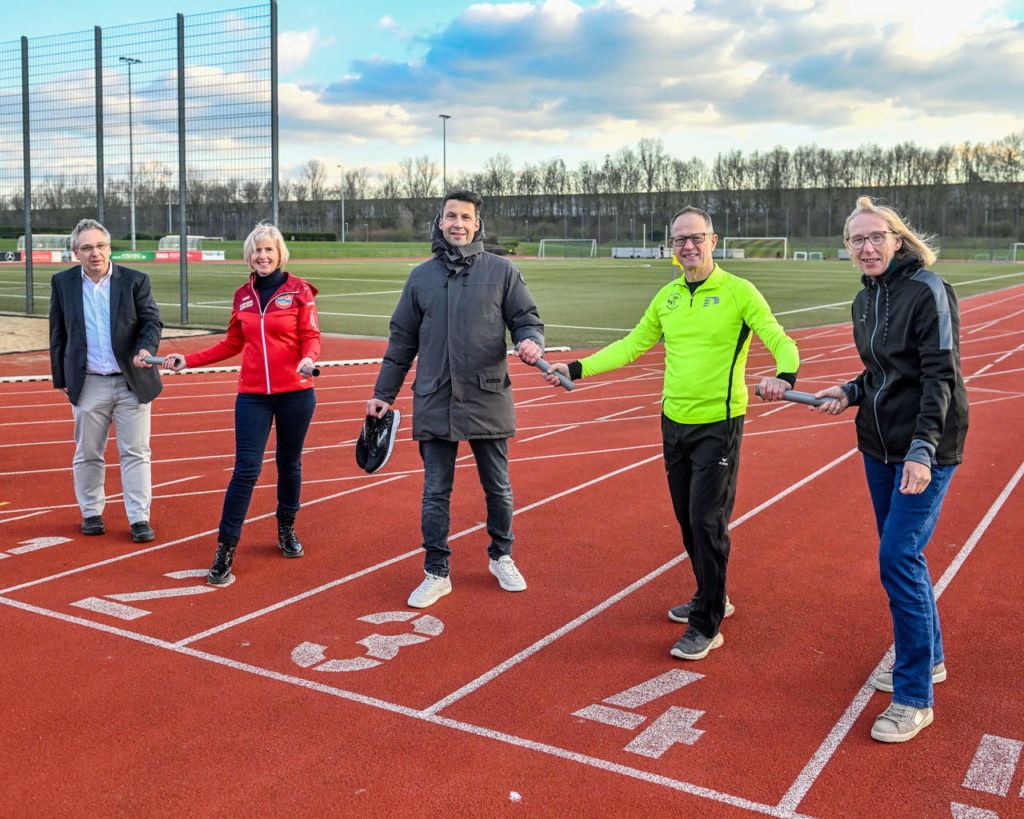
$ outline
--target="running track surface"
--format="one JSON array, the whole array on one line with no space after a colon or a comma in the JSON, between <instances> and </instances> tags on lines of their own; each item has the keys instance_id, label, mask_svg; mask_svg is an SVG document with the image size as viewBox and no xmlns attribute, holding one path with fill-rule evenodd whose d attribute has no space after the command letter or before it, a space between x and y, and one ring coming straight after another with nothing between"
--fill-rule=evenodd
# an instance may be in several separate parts
<instances>
[{"instance_id":1,"label":"running track surface","mask_svg":"<svg viewBox=\"0 0 1024 819\"><path fill-rule=\"evenodd\" d=\"M119 496L117 466L108 466L107 536L83 538L71 483L72 430L68 405L48 382L0 383L0 648L3 703L0 816L291 816L814 816L1003 817L1024 815L1024 717L1020 694L1024 438L1012 409L1024 385L1024 287L963 301L962 360L972 403L967 449L927 553L943 620L949 680L936 688L935 723L909 744L886 746L869 739L870 725L889 701L870 687L872 675L891 664L891 622L877 570L875 534L850 413L833 420L796 405L752 403L747 415L728 584L737 613L722 625L726 644L698 663L675 661L668 652L684 628L667 620L665 610L690 598L694 582L671 511L660 458L659 409L663 351L657 347L629 367L581 382L571 394L547 387L533 368L512 364L519 432L511 447L517 561L530 586L520 595L502 592L487 571L482 497L470 456L460 461L452 507L453 593L425 611L409 609L405 599L422 577L419 532L420 462L410 435L409 381L397 401L406 418L388 468L371 477L356 469L352 452L377 365L325 367L304 460L303 507L297 524L307 557L283 561L276 546L273 440L236 559L234 584L216 590L203 584L232 461L235 373L168 375L153 412L154 544L131 544ZM798 388L810 391L846 380L860 370L847 325L796 332L803 360ZM329 338L322 359L357 359L381 355L382 342ZM46 372L46 353L2 357L0 376ZM756 341L747 368L751 386L774 367ZM167 341L160 352L195 349L210 339Z\"/></svg>"}]
</instances>

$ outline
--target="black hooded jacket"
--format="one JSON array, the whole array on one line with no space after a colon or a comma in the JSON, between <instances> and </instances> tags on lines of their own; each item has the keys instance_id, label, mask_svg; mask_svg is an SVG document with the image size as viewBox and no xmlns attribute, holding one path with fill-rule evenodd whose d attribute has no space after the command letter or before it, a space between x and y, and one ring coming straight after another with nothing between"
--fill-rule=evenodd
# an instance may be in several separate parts
<instances>
[{"instance_id":1,"label":"black hooded jacket","mask_svg":"<svg viewBox=\"0 0 1024 819\"><path fill-rule=\"evenodd\" d=\"M961 373L959 348L960 320L958 302L953 288L935 273L924 269L919 259L910 255L894 259L882 276L863 276L864 289L856 295L852 308L854 340L865 368L857 378L843 386L852 405L860 405L856 421L859 450L884 463L901 463L909 459L929 466L961 463L968 422L968 404L965 384Z\"/></svg>"}]
</instances>

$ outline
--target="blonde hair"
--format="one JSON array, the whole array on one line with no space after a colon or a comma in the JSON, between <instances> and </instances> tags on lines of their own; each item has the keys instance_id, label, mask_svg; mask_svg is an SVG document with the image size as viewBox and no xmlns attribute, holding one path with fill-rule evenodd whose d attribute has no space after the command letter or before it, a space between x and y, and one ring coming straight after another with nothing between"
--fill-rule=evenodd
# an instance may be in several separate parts
<instances>
[{"instance_id":1,"label":"blonde hair","mask_svg":"<svg viewBox=\"0 0 1024 819\"><path fill-rule=\"evenodd\" d=\"M256 244L262 240L269 238L275 243L279 254L279 263L282 270L289 260L290 255L280 230L270 222L259 222L245 239L243 247L243 254L247 264L255 250Z\"/></svg>"},{"instance_id":2,"label":"blonde hair","mask_svg":"<svg viewBox=\"0 0 1024 819\"><path fill-rule=\"evenodd\" d=\"M886 222L888 229L902 240L901 247L894 253L897 258L912 256L920 260L923 266L928 267L938 259L938 251L932 247L936 237L919 233L906 223L893 208L877 204L870 196L861 196L856 201L856 206L846 221L844 228L844 242L849 240L849 224L855 217L867 213L879 216Z\"/></svg>"}]
</instances>

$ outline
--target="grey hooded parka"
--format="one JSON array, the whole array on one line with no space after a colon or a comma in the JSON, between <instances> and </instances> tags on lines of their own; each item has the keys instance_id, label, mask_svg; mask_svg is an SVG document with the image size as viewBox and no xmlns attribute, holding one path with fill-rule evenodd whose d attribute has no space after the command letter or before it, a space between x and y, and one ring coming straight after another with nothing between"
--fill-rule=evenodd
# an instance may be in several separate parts
<instances>
[{"instance_id":1,"label":"grey hooded parka","mask_svg":"<svg viewBox=\"0 0 1024 819\"><path fill-rule=\"evenodd\" d=\"M445 241L436 218L431 235L434 257L412 270L390 321L390 339L374 391L374 398L392 404L413 362L419 356L413 388L413 439L420 440L436 438L454 441L476 438L509 438L515 434L515 413L508 370L506 327L515 345L528 338L544 348L544 331L535 302L518 268L511 261L483 250L483 222L469 245L454 248Z\"/></svg>"}]
</instances>

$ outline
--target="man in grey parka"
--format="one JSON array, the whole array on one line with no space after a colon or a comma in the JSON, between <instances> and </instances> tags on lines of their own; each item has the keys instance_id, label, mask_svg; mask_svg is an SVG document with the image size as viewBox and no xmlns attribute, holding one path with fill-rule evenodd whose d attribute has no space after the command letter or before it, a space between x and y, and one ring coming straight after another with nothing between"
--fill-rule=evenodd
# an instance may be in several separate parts
<instances>
[{"instance_id":1,"label":"man in grey parka","mask_svg":"<svg viewBox=\"0 0 1024 819\"><path fill-rule=\"evenodd\" d=\"M413 269L390 321L390 339L372 396L367 405L366 414L381 418L389 410L414 360L418 357L413 390L413 438L417 440L424 465L424 484L421 519L426 577L408 598L409 607L426 608L451 591L449 560L450 501L459 441L469 441L486 498L489 569L504 590L523 591L527 584L511 559L513 502L508 472L508 439L515 434L515 415L507 362L506 327L522 361L532 365L543 355L543 327L534 301L518 268L505 258L483 251L482 198L472 191L453 191L446 195L432 232L433 258Z\"/></svg>"}]
</instances>

